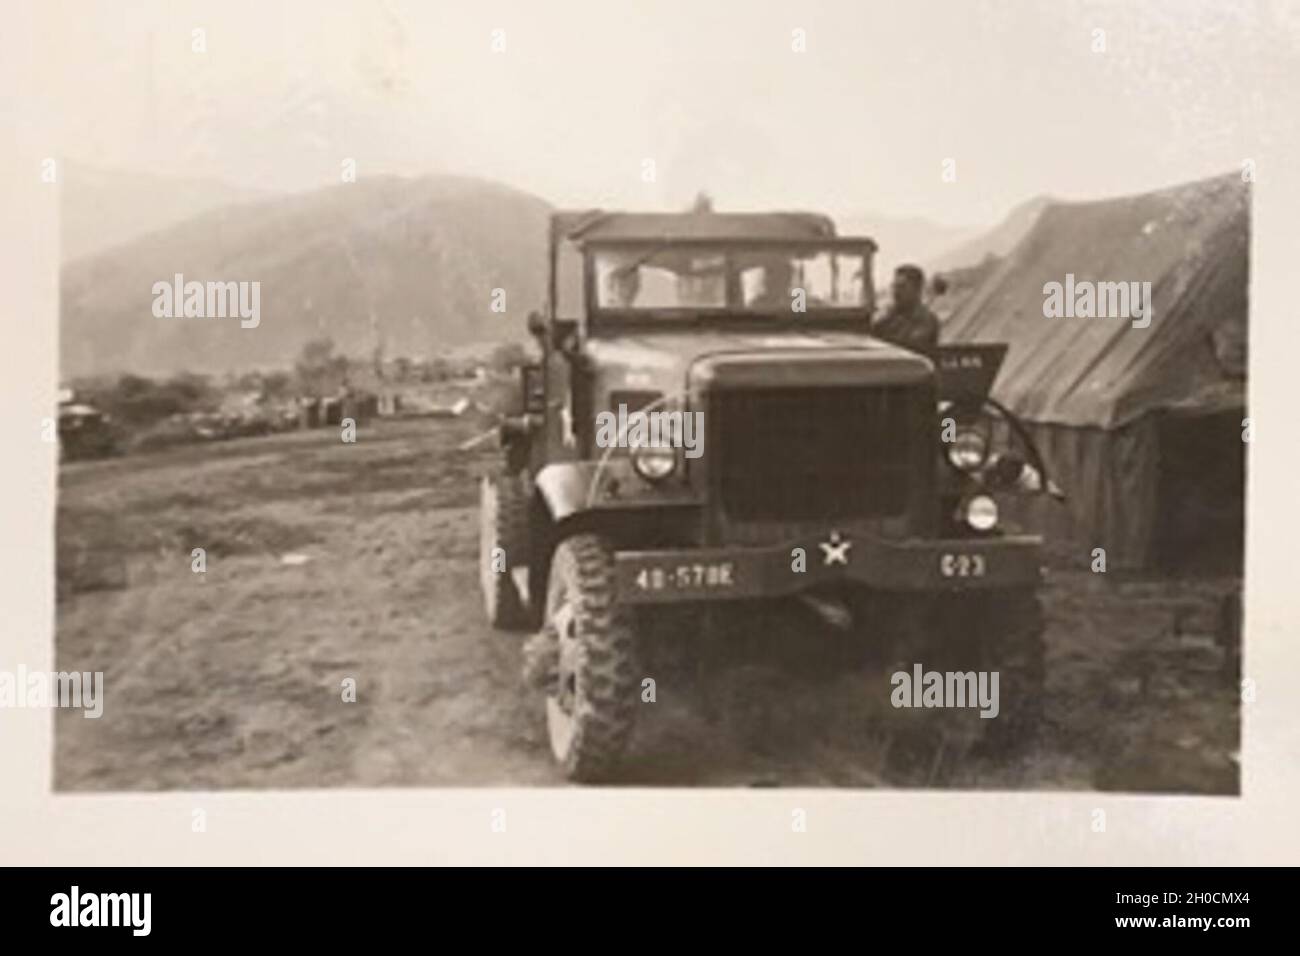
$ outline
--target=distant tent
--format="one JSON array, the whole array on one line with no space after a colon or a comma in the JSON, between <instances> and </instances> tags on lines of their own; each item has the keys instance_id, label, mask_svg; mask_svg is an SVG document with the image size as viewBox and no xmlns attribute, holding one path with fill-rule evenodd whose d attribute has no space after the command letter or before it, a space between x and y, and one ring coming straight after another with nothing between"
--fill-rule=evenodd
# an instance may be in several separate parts
<instances>
[{"instance_id":1,"label":"distant tent","mask_svg":"<svg viewBox=\"0 0 1300 956\"><path fill-rule=\"evenodd\" d=\"M1038 498L1023 516L1076 559L1089 560L1093 548L1105 548L1108 568L1202 563L1239 568L1241 562L1245 456L1242 427L1245 408L1250 196L1248 186L1235 173L1147 194L1087 203L1056 203L1045 208L1033 228L943 327L944 342L1007 342L1011 347L992 394L1028 422L1056 480L1070 496L1065 508ZM1063 283L1069 273L1078 282L1150 281L1153 305L1150 327L1141 329L1120 318L1045 318L1045 283Z\"/></svg>"}]
</instances>

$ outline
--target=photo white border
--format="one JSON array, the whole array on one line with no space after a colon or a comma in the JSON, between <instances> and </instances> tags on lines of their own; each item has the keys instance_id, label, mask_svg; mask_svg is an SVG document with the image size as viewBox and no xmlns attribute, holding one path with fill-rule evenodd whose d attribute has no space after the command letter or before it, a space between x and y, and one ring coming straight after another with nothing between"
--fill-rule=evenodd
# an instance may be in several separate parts
<instances>
[{"instance_id":1,"label":"photo white border","mask_svg":"<svg viewBox=\"0 0 1300 956\"><path fill-rule=\"evenodd\" d=\"M1295 805L1300 792L1300 507L1300 428L1296 428L1300 327L1295 276L1300 272L1300 191L1296 126L1300 67L1267 91L1273 135L1256 150L1251 264L1250 391L1256 438L1249 452L1244 674L1258 682L1258 700L1243 707L1242 797L1137 796L1120 794L808 789L408 789L87 795L51 793L53 713L39 710L0 710L0 862L11 864L362 864L517 863L738 864L1293 864L1300 861ZM59 258L58 188L40 182L41 159L60 154L45 121L58 100L39 86L38 57L58 36L58 24L35 5L15 5L8 10L0 81L17 127L17 141L1 152L5 215L0 230L5 346L0 352L0 384L10 424L10 450L0 471L0 602L5 607L0 667L53 661L55 446L41 441L41 421L56 411ZM194 808L206 810L206 833L190 831ZM791 811L807 811L807 832L793 833ZM506 833L491 831L492 811L506 810ZM1092 832L1093 810L1106 810L1106 832Z\"/></svg>"}]
</instances>

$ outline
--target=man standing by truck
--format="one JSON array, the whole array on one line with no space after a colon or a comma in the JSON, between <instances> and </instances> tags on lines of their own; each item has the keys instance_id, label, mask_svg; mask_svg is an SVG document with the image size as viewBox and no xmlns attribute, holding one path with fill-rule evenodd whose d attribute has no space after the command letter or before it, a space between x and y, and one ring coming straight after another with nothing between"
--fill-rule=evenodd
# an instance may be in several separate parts
<instances>
[{"instance_id":1,"label":"man standing by truck","mask_svg":"<svg viewBox=\"0 0 1300 956\"><path fill-rule=\"evenodd\" d=\"M909 263L896 267L891 287L892 304L885 314L871 324L871 333L877 337L908 349L931 356L938 346L939 322L934 313L923 303L924 273L920 267Z\"/></svg>"}]
</instances>

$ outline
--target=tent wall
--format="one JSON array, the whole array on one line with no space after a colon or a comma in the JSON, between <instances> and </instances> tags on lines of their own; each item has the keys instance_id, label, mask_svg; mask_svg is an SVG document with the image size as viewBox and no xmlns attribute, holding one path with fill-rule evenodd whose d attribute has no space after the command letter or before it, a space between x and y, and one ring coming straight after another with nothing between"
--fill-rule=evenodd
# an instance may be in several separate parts
<instances>
[{"instance_id":1,"label":"tent wall","mask_svg":"<svg viewBox=\"0 0 1300 956\"><path fill-rule=\"evenodd\" d=\"M1105 548L1107 569L1139 569L1148 563L1155 524L1159 473L1159 448L1154 421L1149 416L1120 429L1081 428L1047 423L1025 423L1043 455L1050 475L1068 496L1064 505L1044 495L1004 500L1008 520L1030 532L1042 534L1053 558L1074 565L1090 564L1094 548Z\"/></svg>"},{"instance_id":2,"label":"tent wall","mask_svg":"<svg viewBox=\"0 0 1300 956\"><path fill-rule=\"evenodd\" d=\"M1153 531L1152 565L1173 571L1242 574L1244 567L1244 514L1248 443L1242 440L1242 421L1247 412L1242 406L1210 414L1163 414L1159 419L1160 474L1157 495L1159 507L1158 522Z\"/></svg>"},{"instance_id":3,"label":"tent wall","mask_svg":"<svg viewBox=\"0 0 1300 956\"><path fill-rule=\"evenodd\" d=\"M1244 532L1245 443L1240 440L1242 407L1208 414L1151 414L1121 429L1109 430L1027 422L1026 426L1043 455L1051 477L1068 495L1064 505L1044 496L1010 497L1002 502L1007 521L1025 531L1042 535L1053 560L1075 566L1090 566L1095 548L1105 548L1107 570L1213 570L1223 573L1241 573Z\"/></svg>"}]
</instances>

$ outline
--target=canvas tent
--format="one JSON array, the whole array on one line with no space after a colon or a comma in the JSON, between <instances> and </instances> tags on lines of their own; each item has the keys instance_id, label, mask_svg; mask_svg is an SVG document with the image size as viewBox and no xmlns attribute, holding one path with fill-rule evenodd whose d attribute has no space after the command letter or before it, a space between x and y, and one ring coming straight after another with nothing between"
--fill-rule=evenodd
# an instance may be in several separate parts
<instances>
[{"instance_id":1,"label":"canvas tent","mask_svg":"<svg viewBox=\"0 0 1300 956\"><path fill-rule=\"evenodd\" d=\"M1236 173L1151 193L1102 201L1049 204L1025 238L944 324L944 342L1007 342L1010 348L992 395L1026 420L1056 480L1070 496L1064 507L1036 498L1019 517L1044 531L1051 545L1085 561L1096 547L1106 548L1107 567L1143 567L1205 558L1240 565L1245 449L1241 436L1245 402L1250 197L1248 186ZM1149 328L1138 328L1123 318L1045 318L1045 284L1065 282L1067 273L1077 282L1150 281L1152 312Z\"/></svg>"}]
</instances>

